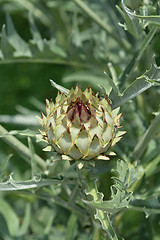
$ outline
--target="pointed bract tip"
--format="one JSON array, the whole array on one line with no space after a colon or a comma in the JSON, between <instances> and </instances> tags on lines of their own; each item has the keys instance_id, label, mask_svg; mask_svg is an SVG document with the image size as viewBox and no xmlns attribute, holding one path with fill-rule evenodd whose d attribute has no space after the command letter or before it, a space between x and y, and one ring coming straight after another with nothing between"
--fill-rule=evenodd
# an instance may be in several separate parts
<instances>
[{"instance_id":1,"label":"pointed bract tip","mask_svg":"<svg viewBox=\"0 0 160 240\"><path fill-rule=\"evenodd\" d=\"M80 132L86 130L85 126L83 125L85 124L83 124L80 130Z\"/></svg>"},{"instance_id":2,"label":"pointed bract tip","mask_svg":"<svg viewBox=\"0 0 160 240\"><path fill-rule=\"evenodd\" d=\"M87 90L88 88L88 93L91 89L91 88L89 84Z\"/></svg>"},{"instance_id":3,"label":"pointed bract tip","mask_svg":"<svg viewBox=\"0 0 160 240\"><path fill-rule=\"evenodd\" d=\"M106 94L105 98L107 101L109 105L110 106L111 106L111 102L108 96L108 94Z\"/></svg>"}]
</instances>

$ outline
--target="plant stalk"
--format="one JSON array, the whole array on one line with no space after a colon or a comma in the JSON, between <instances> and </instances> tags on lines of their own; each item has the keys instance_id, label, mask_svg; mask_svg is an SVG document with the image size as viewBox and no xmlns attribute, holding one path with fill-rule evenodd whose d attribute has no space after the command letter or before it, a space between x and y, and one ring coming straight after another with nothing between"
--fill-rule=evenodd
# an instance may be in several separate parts
<instances>
[{"instance_id":1,"label":"plant stalk","mask_svg":"<svg viewBox=\"0 0 160 240\"><path fill-rule=\"evenodd\" d=\"M98 202L98 201L102 201L99 196L100 194L97 189L96 185L95 180L92 179L88 171L89 170L83 169L85 168L84 166L82 170L80 170L78 169L80 181L84 191L84 193L87 189L87 196L88 194L91 195L93 197L93 201ZM98 219L101 223L101 225L103 229L107 234L107 239L112 240L118 240L118 238L115 232L108 214L102 210L98 209L96 209L96 214L94 215L95 219ZM86 199L86 194L85 197Z\"/></svg>"},{"instance_id":2,"label":"plant stalk","mask_svg":"<svg viewBox=\"0 0 160 240\"><path fill-rule=\"evenodd\" d=\"M135 147L132 153L131 157L135 159L140 159L141 156L145 150L149 143L152 138L157 134L160 129L160 113L159 113L152 122L151 124L147 130L138 143Z\"/></svg>"},{"instance_id":3,"label":"plant stalk","mask_svg":"<svg viewBox=\"0 0 160 240\"><path fill-rule=\"evenodd\" d=\"M103 70L103 66L98 66L94 65L94 66L88 63L82 63L74 61L62 60L58 60L46 58L22 58L24 57L17 59L6 59L0 60L0 65L14 64L21 63L33 63L38 64L36 63L48 64L63 65L77 67L85 68L85 69L89 68L93 69L97 68L98 69Z\"/></svg>"},{"instance_id":4,"label":"plant stalk","mask_svg":"<svg viewBox=\"0 0 160 240\"><path fill-rule=\"evenodd\" d=\"M119 79L120 87L122 88L124 84L124 81L129 82L129 80L131 77L133 73L133 72L138 64L140 60L148 46L151 41L156 33L157 29L157 27L153 26L152 27L148 34L146 35L141 44L138 51L136 51L128 65L121 75Z\"/></svg>"}]
</instances>

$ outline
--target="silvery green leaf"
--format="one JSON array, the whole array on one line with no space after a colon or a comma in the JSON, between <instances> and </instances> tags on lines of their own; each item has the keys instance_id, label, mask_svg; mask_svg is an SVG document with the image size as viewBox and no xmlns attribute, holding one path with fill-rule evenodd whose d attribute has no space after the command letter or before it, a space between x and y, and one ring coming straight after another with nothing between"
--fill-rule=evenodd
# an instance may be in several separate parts
<instances>
[{"instance_id":1,"label":"silvery green leaf","mask_svg":"<svg viewBox=\"0 0 160 240\"><path fill-rule=\"evenodd\" d=\"M145 72L144 74L137 78L138 79L142 79L144 78L148 83L153 85L154 86L159 86L160 84L160 67L157 66L155 62L155 59L150 69Z\"/></svg>"},{"instance_id":2,"label":"silvery green leaf","mask_svg":"<svg viewBox=\"0 0 160 240\"><path fill-rule=\"evenodd\" d=\"M35 179L24 181L14 181L11 174L9 180L5 182L1 182L0 185L0 191L16 191L30 189L37 188L54 184L62 183L62 180L57 178L55 179L41 179L37 180Z\"/></svg>"},{"instance_id":3,"label":"silvery green leaf","mask_svg":"<svg viewBox=\"0 0 160 240\"><path fill-rule=\"evenodd\" d=\"M111 86L110 82L103 73L102 71L95 72L93 71L86 71L82 70L84 71L78 71L68 75L68 76L63 77L63 82L67 82L65 83L71 82L75 82L76 79L76 83L86 82L92 86L96 88L98 82L98 86L101 85L105 88L107 94L109 94L112 88L112 84Z\"/></svg>"},{"instance_id":4,"label":"silvery green leaf","mask_svg":"<svg viewBox=\"0 0 160 240\"><path fill-rule=\"evenodd\" d=\"M63 58L66 58L67 57L66 53L63 49L63 48L57 45L55 39L51 38L49 42L48 40L48 44L51 51L55 54Z\"/></svg>"},{"instance_id":5,"label":"silvery green leaf","mask_svg":"<svg viewBox=\"0 0 160 240\"><path fill-rule=\"evenodd\" d=\"M36 137L37 131L32 131L34 130L25 129L27 130L13 130L9 132L6 134L0 135L0 139L2 137L4 137L8 135L18 135L32 137Z\"/></svg>"},{"instance_id":6,"label":"silvery green leaf","mask_svg":"<svg viewBox=\"0 0 160 240\"><path fill-rule=\"evenodd\" d=\"M43 51L44 46L43 41L43 40L40 33L37 28L34 21L33 15L29 12L28 19L29 19L30 27L30 31L31 31L34 43L35 43L40 51Z\"/></svg>"},{"instance_id":7,"label":"silvery green leaf","mask_svg":"<svg viewBox=\"0 0 160 240\"><path fill-rule=\"evenodd\" d=\"M25 116L27 115L17 114L15 115L0 115L0 123L9 123L14 124L19 126L20 125L27 125L27 127L30 126L39 126L39 123L36 118L33 114L31 115L32 114Z\"/></svg>"},{"instance_id":8,"label":"silvery green leaf","mask_svg":"<svg viewBox=\"0 0 160 240\"><path fill-rule=\"evenodd\" d=\"M6 27L4 24L2 27L1 43L1 49L3 57L1 58L5 59L9 58L12 54L13 50L10 45L8 41L8 39L6 33Z\"/></svg>"},{"instance_id":9,"label":"silvery green leaf","mask_svg":"<svg viewBox=\"0 0 160 240\"><path fill-rule=\"evenodd\" d=\"M8 14L7 16L7 29L8 37L8 41L13 48L15 49L14 56L17 57L23 56L30 57L32 56L32 54L27 43L23 40L17 32L12 21L11 17Z\"/></svg>"},{"instance_id":10,"label":"silvery green leaf","mask_svg":"<svg viewBox=\"0 0 160 240\"><path fill-rule=\"evenodd\" d=\"M139 21L135 15L135 13L130 10L130 9L126 7L123 0L121 0L122 7L124 12L124 16L126 23L127 30L133 35L137 38L140 36L141 36L142 28L139 22Z\"/></svg>"},{"instance_id":11,"label":"silvery green leaf","mask_svg":"<svg viewBox=\"0 0 160 240\"><path fill-rule=\"evenodd\" d=\"M137 169L135 165L129 165L129 163L124 161L119 160L117 163L117 168L113 171L117 173L117 177L113 177L115 183L111 188L111 200L103 201L103 195L98 192L99 196L99 199L95 201L94 197L92 201L84 201L85 203L94 208L96 208L105 211L109 213L115 213L120 210L129 206L129 202L131 201L132 197L132 192L130 188L134 181L137 179L138 173ZM88 195L92 195L92 193L88 191Z\"/></svg>"},{"instance_id":12,"label":"silvery green leaf","mask_svg":"<svg viewBox=\"0 0 160 240\"><path fill-rule=\"evenodd\" d=\"M66 95L68 94L69 90L57 84L52 80L50 78L51 85L59 90Z\"/></svg>"},{"instance_id":13,"label":"silvery green leaf","mask_svg":"<svg viewBox=\"0 0 160 240\"><path fill-rule=\"evenodd\" d=\"M132 99L135 97L148 89L153 86L158 85L160 84L160 68L157 67L155 63L153 63L152 67L142 75L139 77L125 89L122 95L123 96L116 96L116 97L113 101L112 107L113 109Z\"/></svg>"}]
</instances>

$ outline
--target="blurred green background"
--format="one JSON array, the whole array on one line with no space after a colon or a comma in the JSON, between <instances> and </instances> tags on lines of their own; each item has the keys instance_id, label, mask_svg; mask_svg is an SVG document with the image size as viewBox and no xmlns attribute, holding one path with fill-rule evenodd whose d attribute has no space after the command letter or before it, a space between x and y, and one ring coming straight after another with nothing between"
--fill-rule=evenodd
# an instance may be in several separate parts
<instances>
[{"instance_id":1,"label":"blurred green background","mask_svg":"<svg viewBox=\"0 0 160 240\"><path fill-rule=\"evenodd\" d=\"M77 84L84 90L89 84L95 92L99 90L99 85L103 85L110 93L111 88L105 75L104 70L111 77L116 76L120 77L126 67L141 44L145 36L150 30L150 25L140 32L138 38L126 31L118 23L124 24L124 20L116 5L121 6L120 1L112 0L90 0L84 1L88 7L95 12L107 27L107 31L101 26L73 1L65 0L27 0L0 0L0 25L1 31L0 90L0 121L7 130L23 130L27 128L38 131L39 125L28 124L26 116L30 115L34 118L40 111L44 109L45 99L55 98L58 91L51 86L49 79L53 79L57 83L69 89ZM73 212L54 201L49 201L35 195L17 194L13 193L0 193L1 204L0 213L0 240L20 239L67 240L103 240L100 235L101 230L94 228L88 219L88 211L87 211L84 224ZM99 162L93 173L99 177L99 190L103 192L106 200L110 198L110 187L113 183L111 170L115 165L118 158L129 158L135 146L154 118L154 112L158 112L160 100L160 88L153 87L121 106L123 131L127 129L127 133L115 148L117 155L111 163ZM160 236L159 226L160 222L159 214L146 218L144 213L130 210L119 214L113 220L117 233L128 240L158 240ZM151 67L153 56L155 57L158 67L160 63L160 36L158 27L156 33L135 68L131 76L127 81L119 82L122 92L138 77ZM13 153L4 175L3 181L7 179L13 171L13 179L22 180L30 179L31 175L30 167L16 151L0 140L0 159L3 160L8 154ZM140 14L145 11L149 15L156 14L156 5L159 1L128 0L124 2L130 9L135 10ZM158 156L160 143L159 134L150 144L139 162L144 166ZM148 191L159 184L159 175L160 167L158 163L152 174L147 179L143 179L140 185L140 193ZM63 200L67 202L69 189L65 186L50 189ZM16 233L11 234L10 228L15 227L13 223L17 221L21 225L26 216L26 229L16 237ZM74 165L69 169L67 164L58 169L54 176L62 173L70 177L75 175ZM33 140L35 151L45 159L51 157L41 150L41 146ZM8 122L4 116L13 117L18 114L24 117L22 121L13 123L12 119ZM17 136L23 143L28 145L27 137ZM9 209L5 216L2 212L2 207ZM84 210L84 205L78 199L78 203ZM6 216L10 216L13 221L9 221ZM122 44L123 39L127 47Z\"/></svg>"}]
</instances>

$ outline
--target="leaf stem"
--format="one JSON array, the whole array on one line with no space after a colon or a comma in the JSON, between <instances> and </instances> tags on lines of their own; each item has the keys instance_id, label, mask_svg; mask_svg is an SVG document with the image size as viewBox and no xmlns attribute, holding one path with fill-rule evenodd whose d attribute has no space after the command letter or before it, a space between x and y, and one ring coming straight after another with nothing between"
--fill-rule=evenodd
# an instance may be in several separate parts
<instances>
[{"instance_id":1,"label":"leaf stem","mask_svg":"<svg viewBox=\"0 0 160 240\"><path fill-rule=\"evenodd\" d=\"M141 59L142 56L147 47L153 38L157 30L157 27L153 26L147 35L146 35L139 48L138 51L136 51L133 57L129 63L126 68L121 75L119 79L120 87L122 88L124 81L128 82L134 70L138 64L140 59Z\"/></svg>"},{"instance_id":2,"label":"leaf stem","mask_svg":"<svg viewBox=\"0 0 160 240\"><path fill-rule=\"evenodd\" d=\"M74 61L71 61L67 59L61 60L56 60L52 58L27 58L21 57L23 58L6 59L0 60L0 65L12 64L21 63L37 63L48 64L63 65L83 68L87 69L88 68L95 69L95 68L99 69L103 71L103 64L101 67L100 65L98 66L91 64L90 64L86 62L82 63Z\"/></svg>"},{"instance_id":3,"label":"leaf stem","mask_svg":"<svg viewBox=\"0 0 160 240\"><path fill-rule=\"evenodd\" d=\"M99 202L103 200L101 199L100 198L100 193L99 193L95 184L95 182L91 177L88 171L89 170L83 169L85 168L84 166L82 170L79 170L78 168L81 183L83 188L84 188L84 192L88 195L88 194L92 196L95 202ZM113 227L108 214L102 210L98 209L96 209L96 214L94 215L95 219L98 219L101 223L103 229L107 234L109 240L118 240L118 239ZM87 194L86 192L87 189Z\"/></svg>"},{"instance_id":4,"label":"leaf stem","mask_svg":"<svg viewBox=\"0 0 160 240\"><path fill-rule=\"evenodd\" d=\"M13 148L19 153L26 157L27 158L31 159L31 153L29 149L30 148L28 148L15 137L11 135L9 135L8 131L3 127L2 126L1 124L0 127L0 135L7 135L5 136L1 139ZM44 160L39 156L36 153L35 155L35 159L39 166L44 170L46 168L46 164Z\"/></svg>"},{"instance_id":5,"label":"leaf stem","mask_svg":"<svg viewBox=\"0 0 160 240\"><path fill-rule=\"evenodd\" d=\"M74 1L88 16L93 20L109 35L120 44L123 48L129 52L131 51L131 47L129 43L124 39L119 38L119 36L115 35L112 28L99 17L94 11L85 4L86 3L80 0L74 0Z\"/></svg>"},{"instance_id":6,"label":"leaf stem","mask_svg":"<svg viewBox=\"0 0 160 240\"><path fill-rule=\"evenodd\" d=\"M132 153L131 157L135 159L140 159L141 156L145 150L148 145L148 144L150 141L157 133L160 129L160 113L159 113L152 122L151 124L147 130L138 143L135 147Z\"/></svg>"}]
</instances>

